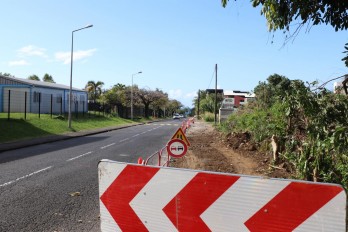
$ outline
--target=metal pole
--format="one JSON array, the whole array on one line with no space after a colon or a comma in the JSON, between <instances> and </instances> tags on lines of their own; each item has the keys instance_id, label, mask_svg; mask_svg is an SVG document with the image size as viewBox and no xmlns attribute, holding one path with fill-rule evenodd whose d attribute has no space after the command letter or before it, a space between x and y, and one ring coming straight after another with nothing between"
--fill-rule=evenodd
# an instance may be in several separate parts
<instances>
[{"instance_id":1,"label":"metal pole","mask_svg":"<svg viewBox=\"0 0 348 232\"><path fill-rule=\"evenodd\" d=\"M39 110L38 114L39 112L39 117L40 119L41 109L41 93L39 93L39 107L38 112Z\"/></svg>"},{"instance_id":2,"label":"metal pole","mask_svg":"<svg viewBox=\"0 0 348 232\"><path fill-rule=\"evenodd\" d=\"M71 128L71 110L72 90L72 78L73 62L73 38L74 32L88 28L93 27L93 25L88 25L88 26L72 31L72 35L71 52L71 65L70 76L70 80L69 97L69 101L68 108L69 106L68 113L68 127Z\"/></svg>"},{"instance_id":3,"label":"metal pole","mask_svg":"<svg viewBox=\"0 0 348 232\"><path fill-rule=\"evenodd\" d=\"M24 115L25 121L26 119L27 105L27 92L25 92L25 107L24 112L25 110Z\"/></svg>"},{"instance_id":4,"label":"metal pole","mask_svg":"<svg viewBox=\"0 0 348 232\"><path fill-rule=\"evenodd\" d=\"M72 92L72 78L73 62L73 35L74 31L72 31L72 35L71 52L71 63L70 78L70 82L69 95L68 102L69 100L68 105L68 127L71 128L71 108Z\"/></svg>"},{"instance_id":5,"label":"metal pole","mask_svg":"<svg viewBox=\"0 0 348 232\"><path fill-rule=\"evenodd\" d=\"M131 89L131 120L133 120L133 78L134 74L132 74Z\"/></svg>"},{"instance_id":6,"label":"metal pole","mask_svg":"<svg viewBox=\"0 0 348 232\"><path fill-rule=\"evenodd\" d=\"M214 114L214 123L216 126L217 121L217 117L216 113L217 109L217 63L215 66L215 74L216 78L215 83L215 99Z\"/></svg>"},{"instance_id":7,"label":"metal pole","mask_svg":"<svg viewBox=\"0 0 348 232\"><path fill-rule=\"evenodd\" d=\"M133 79L134 75L140 74L143 72L141 71L138 72L134 74L132 74L131 90L131 120L133 120Z\"/></svg>"},{"instance_id":8,"label":"metal pole","mask_svg":"<svg viewBox=\"0 0 348 232\"><path fill-rule=\"evenodd\" d=\"M50 111L51 115L50 115L52 119L53 109L53 94L51 94L51 108L50 106L51 113Z\"/></svg>"},{"instance_id":9,"label":"metal pole","mask_svg":"<svg viewBox=\"0 0 348 232\"><path fill-rule=\"evenodd\" d=\"M8 90L8 120L10 120L10 103L11 99L10 101L11 95L11 90Z\"/></svg>"},{"instance_id":10,"label":"metal pole","mask_svg":"<svg viewBox=\"0 0 348 232\"><path fill-rule=\"evenodd\" d=\"M197 112L197 120L199 120L200 112L200 90L198 90L198 102L197 106L198 104L197 109L198 107Z\"/></svg>"}]
</instances>

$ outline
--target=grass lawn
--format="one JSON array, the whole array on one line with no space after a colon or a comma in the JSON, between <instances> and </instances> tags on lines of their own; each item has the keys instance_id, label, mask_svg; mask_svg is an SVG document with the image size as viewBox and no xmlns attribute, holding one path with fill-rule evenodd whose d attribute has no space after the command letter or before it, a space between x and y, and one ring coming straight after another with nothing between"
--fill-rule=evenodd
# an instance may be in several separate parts
<instances>
[{"instance_id":1,"label":"grass lawn","mask_svg":"<svg viewBox=\"0 0 348 232\"><path fill-rule=\"evenodd\" d=\"M50 115L42 114L40 116L32 114L27 117L27 120L24 120L23 114L19 114L11 113L11 117L9 121L6 113L0 113L0 143L18 140L52 135L63 134L69 132L75 132L85 130L130 124L132 123L150 121L142 119L131 121L132 120L115 117L109 117L101 115L85 115L83 118L81 114L77 119L74 114L72 120L72 129L68 128L68 124L67 117L55 116L51 117Z\"/></svg>"}]
</instances>

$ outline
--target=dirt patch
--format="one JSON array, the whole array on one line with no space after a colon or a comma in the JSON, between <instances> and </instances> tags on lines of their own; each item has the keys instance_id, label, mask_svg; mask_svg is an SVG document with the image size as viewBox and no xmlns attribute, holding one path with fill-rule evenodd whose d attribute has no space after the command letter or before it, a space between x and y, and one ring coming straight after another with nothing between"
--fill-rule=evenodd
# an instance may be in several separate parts
<instances>
[{"instance_id":1,"label":"dirt patch","mask_svg":"<svg viewBox=\"0 0 348 232\"><path fill-rule=\"evenodd\" d=\"M272 156L270 152L259 153L256 145L250 142L250 135L246 133L223 135L214 129L212 125L201 121L196 121L188 130L186 135L191 144L186 155L182 158L176 159L171 162L170 166L180 168L192 169L230 173L259 176L265 176L279 178L290 178L291 174L282 164L277 166L272 164Z\"/></svg>"}]
</instances>

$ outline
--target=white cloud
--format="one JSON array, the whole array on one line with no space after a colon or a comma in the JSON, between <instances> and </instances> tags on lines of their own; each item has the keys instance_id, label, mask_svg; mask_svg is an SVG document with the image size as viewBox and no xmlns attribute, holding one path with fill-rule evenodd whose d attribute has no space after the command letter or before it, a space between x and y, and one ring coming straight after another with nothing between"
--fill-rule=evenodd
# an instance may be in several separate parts
<instances>
[{"instance_id":1,"label":"white cloud","mask_svg":"<svg viewBox=\"0 0 348 232\"><path fill-rule=\"evenodd\" d=\"M181 89L177 89L175 90L169 90L168 94L170 99L176 99L181 97L182 95L182 91Z\"/></svg>"},{"instance_id":2,"label":"white cloud","mask_svg":"<svg viewBox=\"0 0 348 232\"><path fill-rule=\"evenodd\" d=\"M192 98L196 96L197 96L197 91L196 91L189 93L185 94L185 98Z\"/></svg>"},{"instance_id":3,"label":"white cloud","mask_svg":"<svg viewBox=\"0 0 348 232\"><path fill-rule=\"evenodd\" d=\"M90 57L98 50L96 49L88 49L90 50L78 51L74 51L73 55L73 59L74 61L81 60L85 58ZM59 61L61 61L65 64L70 64L71 60L71 52L58 52L55 54L55 58Z\"/></svg>"},{"instance_id":4,"label":"white cloud","mask_svg":"<svg viewBox=\"0 0 348 232\"><path fill-rule=\"evenodd\" d=\"M37 56L45 58L49 57L45 54L46 50L47 49L37 47L33 45L29 45L27 46L26 46L17 50L19 56L22 57L33 56Z\"/></svg>"},{"instance_id":5,"label":"white cloud","mask_svg":"<svg viewBox=\"0 0 348 232\"><path fill-rule=\"evenodd\" d=\"M8 65L11 66L22 66L29 65L29 63L25 60L19 60L15 61L9 61Z\"/></svg>"}]
</instances>

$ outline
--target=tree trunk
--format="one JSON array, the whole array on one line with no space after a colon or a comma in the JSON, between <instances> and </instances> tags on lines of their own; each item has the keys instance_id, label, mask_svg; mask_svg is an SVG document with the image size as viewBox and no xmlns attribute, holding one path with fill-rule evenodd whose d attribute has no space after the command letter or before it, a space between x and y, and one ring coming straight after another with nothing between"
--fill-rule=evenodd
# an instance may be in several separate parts
<instances>
[{"instance_id":1,"label":"tree trunk","mask_svg":"<svg viewBox=\"0 0 348 232\"><path fill-rule=\"evenodd\" d=\"M149 104L144 104L145 108L144 111L145 109L145 118L148 118L149 116Z\"/></svg>"}]
</instances>

